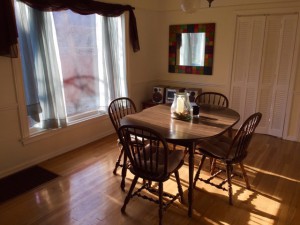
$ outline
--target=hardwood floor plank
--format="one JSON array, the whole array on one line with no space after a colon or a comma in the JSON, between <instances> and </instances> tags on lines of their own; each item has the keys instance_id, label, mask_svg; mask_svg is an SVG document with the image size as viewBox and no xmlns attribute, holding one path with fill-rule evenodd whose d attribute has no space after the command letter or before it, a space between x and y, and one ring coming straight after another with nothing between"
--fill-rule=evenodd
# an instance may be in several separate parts
<instances>
[{"instance_id":1,"label":"hardwood floor plank","mask_svg":"<svg viewBox=\"0 0 300 225\"><path fill-rule=\"evenodd\" d=\"M132 179L131 173L126 179L126 193L120 189L121 173L119 168L117 176L112 173L119 149L116 144L116 135L111 135L100 140L44 162L39 165L61 176L37 188L4 203L0 205L0 225L101 225L114 224L118 225L129 224L135 225L142 224L158 224L158 208L155 204L136 198L132 199L126 209L126 215L122 214L120 210ZM233 206L229 206L227 193L198 181L194 194L195 201L193 218L187 217L187 206L180 204L177 200L164 214L163 224L181 225L186 224L190 225L199 224L230 224L235 225L248 224L263 225L280 224L284 225L289 224L295 225L299 223L300 217L300 143L292 142L265 135L255 134L249 150L249 154L244 163L252 190L246 190L243 180L233 180ZM185 164L180 171L181 179L185 198L187 199L188 168ZM172 178L165 185L166 190L171 192L176 191L176 180ZM207 170L202 175L208 175L208 164L204 166ZM196 156L196 166L200 157Z\"/></svg>"}]
</instances>

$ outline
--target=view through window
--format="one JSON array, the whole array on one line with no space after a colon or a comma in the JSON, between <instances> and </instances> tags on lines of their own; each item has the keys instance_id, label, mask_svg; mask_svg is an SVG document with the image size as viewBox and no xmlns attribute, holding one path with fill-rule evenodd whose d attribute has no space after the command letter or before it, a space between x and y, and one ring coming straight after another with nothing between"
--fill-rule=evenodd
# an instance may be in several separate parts
<instances>
[{"instance_id":1,"label":"view through window","mask_svg":"<svg viewBox=\"0 0 300 225\"><path fill-rule=\"evenodd\" d=\"M53 35L48 35L46 38L53 39L58 51L54 54L54 49L45 49L43 52L49 51L52 55L56 55L63 91L62 98L64 102L63 107L66 114L66 119L68 123L83 119L92 115L96 115L106 112L109 102L116 97L127 96L126 74L124 20L124 16L108 18L93 14L91 15L79 15L69 10L64 11L50 13L51 18L46 25L53 26ZM26 47L20 46L22 58L23 74L24 85L26 89L28 74L26 74L25 64L24 59L27 55L25 53ZM43 94L38 93L39 101L41 104L41 110L39 117L43 120L43 113L47 107L43 103L44 99ZM39 127L39 121L30 115L30 126ZM38 52L34 46L32 62L36 63L38 56L42 51ZM27 34L31 32L24 32L29 28L23 27L19 22L18 27L19 32L23 28L23 33ZM44 81L37 79L37 90L41 85L39 83ZM29 12L25 17L33 20ZM32 26L28 26L31 30L38 25ZM19 35L21 39L24 35ZM20 45L25 42L20 41ZM30 37L32 41L35 38ZM28 105L28 99L26 99Z\"/></svg>"}]
</instances>

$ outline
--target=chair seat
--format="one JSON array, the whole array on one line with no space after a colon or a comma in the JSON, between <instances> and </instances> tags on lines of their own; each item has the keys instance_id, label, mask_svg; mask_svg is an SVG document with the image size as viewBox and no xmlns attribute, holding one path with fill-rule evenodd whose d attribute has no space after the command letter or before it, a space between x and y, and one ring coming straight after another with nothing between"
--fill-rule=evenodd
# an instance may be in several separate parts
<instances>
[{"instance_id":1,"label":"chair seat","mask_svg":"<svg viewBox=\"0 0 300 225\"><path fill-rule=\"evenodd\" d=\"M184 150L175 150L169 152L167 161L168 161L167 173L169 175L179 168L184 162L185 153ZM159 147L158 167L155 173L151 172L151 177L148 177L146 172L144 171L135 171L133 167L134 166L129 166L130 171L134 174L136 174L145 179L150 179L155 180L155 175L160 176L158 175L163 174L164 166L164 162L165 162L163 153L165 152L160 148ZM156 155L156 151L152 149L149 148L148 144L145 148L146 159L150 159L146 161L148 169L151 165L150 158L151 153L153 158L152 165L156 165L156 159L155 161ZM145 166L143 162L141 162L143 168Z\"/></svg>"},{"instance_id":2,"label":"chair seat","mask_svg":"<svg viewBox=\"0 0 300 225\"><path fill-rule=\"evenodd\" d=\"M182 150L173 150L175 151L170 151L168 155L168 163L167 172L169 173L173 173L177 168L181 166L181 163L183 163L184 155L185 157L185 152ZM160 157L159 164L162 165L163 165L164 162L163 157Z\"/></svg>"},{"instance_id":3,"label":"chair seat","mask_svg":"<svg viewBox=\"0 0 300 225\"><path fill-rule=\"evenodd\" d=\"M196 148L198 150L209 157L211 157L223 160L233 158L233 154L232 154L228 156L228 151L232 143L232 139L226 136L222 135L223 136L220 136L212 138L205 140L201 140ZM231 153L234 153L234 151L231 151Z\"/></svg>"}]
</instances>

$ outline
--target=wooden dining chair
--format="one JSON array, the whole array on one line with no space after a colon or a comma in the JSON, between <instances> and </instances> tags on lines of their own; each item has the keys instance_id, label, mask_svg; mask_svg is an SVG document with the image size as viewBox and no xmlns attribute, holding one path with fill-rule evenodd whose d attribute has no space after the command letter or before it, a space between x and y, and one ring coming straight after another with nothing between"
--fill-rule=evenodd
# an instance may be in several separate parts
<instances>
[{"instance_id":1,"label":"wooden dining chair","mask_svg":"<svg viewBox=\"0 0 300 225\"><path fill-rule=\"evenodd\" d=\"M122 213L125 213L125 209L131 198L135 196L140 197L143 199L159 204L159 224L162 224L163 211L172 203L177 199L183 200L183 194L178 171L184 163L185 152L181 150L170 150L166 141L159 133L152 129L143 126L131 125L127 125L119 127L119 136L130 163L128 167L131 172L134 176L132 183L121 209ZM163 187L163 183L168 180L171 174L174 174L177 182L178 192L176 195L164 192ZM139 178L142 178L144 181L140 188L134 191L136 185ZM158 188L154 188L151 184L153 182L158 182ZM158 195L158 199L153 197L153 194Z\"/></svg>"},{"instance_id":2,"label":"wooden dining chair","mask_svg":"<svg viewBox=\"0 0 300 225\"><path fill-rule=\"evenodd\" d=\"M195 102L198 105L202 104L200 103L211 104L216 105L228 108L229 107L229 103L228 99L224 94L216 92L202 92L201 94L196 97ZM215 170L216 160L210 159L211 169L211 174L213 174ZM233 132L232 128L231 128L227 130L227 133L230 138L231 137L233 136Z\"/></svg>"},{"instance_id":3,"label":"wooden dining chair","mask_svg":"<svg viewBox=\"0 0 300 225\"><path fill-rule=\"evenodd\" d=\"M136 107L134 103L130 98L126 97L119 97L121 98L114 99L110 104L108 108L108 113L111 121L117 133L120 126L120 120L127 115L136 113L137 112ZM121 161L124 151L122 144L121 144L119 139L118 138L117 142L120 151L119 155L115 164L115 169L114 167L113 173L116 174L118 167L122 167L127 163L125 162L121 163Z\"/></svg>"},{"instance_id":4,"label":"wooden dining chair","mask_svg":"<svg viewBox=\"0 0 300 225\"><path fill-rule=\"evenodd\" d=\"M227 108L229 106L229 102L227 97L224 95L220 93L214 92L203 92L195 98L195 103L199 105L201 103L211 104L216 105L222 106Z\"/></svg>"},{"instance_id":5,"label":"wooden dining chair","mask_svg":"<svg viewBox=\"0 0 300 225\"><path fill-rule=\"evenodd\" d=\"M198 180L202 181L215 187L224 190L228 190L229 202L232 206L232 187L231 178L238 174L233 172L233 164L239 164L246 184L246 188L250 190L250 185L244 168L243 161L247 155L247 150L252 137L255 130L261 119L262 114L258 112L251 115L241 126L233 138L224 135L213 138L207 139L200 142L199 147L194 151L199 151L202 155L202 157L196 174L194 180L194 188ZM203 166L206 157L209 157L213 159L220 161L225 165L225 169L219 168L217 172L213 174L207 179L201 178L200 176L200 172ZM226 172L227 176L220 184L213 182L213 179L220 176L222 172ZM228 183L228 189L224 188L224 183Z\"/></svg>"}]
</instances>

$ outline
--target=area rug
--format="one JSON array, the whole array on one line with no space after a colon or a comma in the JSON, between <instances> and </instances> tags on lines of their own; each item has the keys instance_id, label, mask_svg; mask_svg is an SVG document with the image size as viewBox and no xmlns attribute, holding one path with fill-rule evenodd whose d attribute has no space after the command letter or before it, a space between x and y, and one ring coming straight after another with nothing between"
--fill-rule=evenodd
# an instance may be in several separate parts
<instances>
[{"instance_id":1,"label":"area rug","mask_svg":"<svg viewBox=\"0 0 300 225\"><path fill-rule=\"evenodd\" d=\"M4 202L15 197L24 193L32 189L57 177L58 177L58 175L38 166L34 166L27 169L21 171L14 174L1 179L0 180L0 203Z\"/></svg>"}]
</instances>

